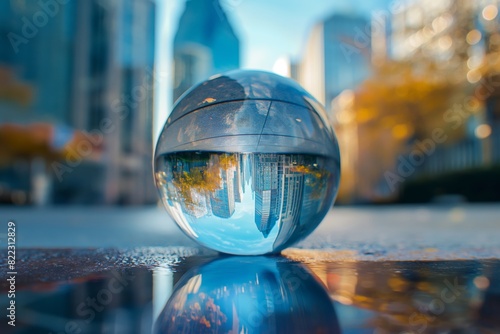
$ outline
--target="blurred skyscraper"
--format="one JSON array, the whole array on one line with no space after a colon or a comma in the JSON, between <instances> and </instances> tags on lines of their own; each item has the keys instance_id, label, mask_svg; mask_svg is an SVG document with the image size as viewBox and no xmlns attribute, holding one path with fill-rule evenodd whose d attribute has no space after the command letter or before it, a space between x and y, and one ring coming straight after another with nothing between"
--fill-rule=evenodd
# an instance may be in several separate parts
<instances>
[{"instance_id":1,"label":"blurred skyscraper","mask_svg":"<svg viewBox=\"0 0 500 334\"><path fill-rule=\"evenodd\" d=\"M12 103L12 93L7 91L0 97L0 122L10 122L23 123L37 121L59 122L70 126L71 114L69 107L71 95L71 82L73 78L71 59L76 27L74 20L76 12L77 3L72 1L61 6L57 1L53 7L49 6L47 10L35 1L17 1L1 1L0 6L0 68L11 77L12 81L25 84L26 89L32 92L31 96L25 100L18 103Z\"/></svg>"},{"instance_id":2,"label":"blurred skyscraper","mask_svg":"<svg viewBox=\"0 0 500 334\"><path fill-rule=\"evenodd\" d=\"M298 66L296 79L322 103L326 106L327 113L331 113L331 101L344 90L354 88L364 80L370 74L371 52L371 23L363 17L344 14L334 14L316 25L311 32L302 58Z\"/></svg>"},{"instance_id":3,"label":"blurred skyscraper","mask_svg":"<svg viewBox=\"0 0 500 334\"><path fill-rule=\"evenodd\" d=\"M13 1L0 3L0 68L14 80L26 85L32 93L26 103L12 103L4 96L0 97L0 122L22 123L45 122L53 124L60 136L70 136L75 128L89 133L88 141L99 142L103 150L97 159L87 159L86 153L74 152L58 165L47 164L46 172L51 184L51 203L131 204L152 203L156 196L151 174L152 132L152 108L155 28L155 2L151 0L80 0L61 3L57 1Z\"/></svg>"},{"instance_id":4,"label":"blurred skyscraper","mask_svg":"<svg viewBox=\"0 0 500 334\"><path fill-rule=\"evenodd\" d=\"M137 204L156 201L156 191L151 177L152 146L152 120L154 84L153 80L155 28L155 2L151 0L134 0L118 1L108 0L83 1L79 1L74 61L75 78L79 80L74 82L73 121L77 128L91 130L107 128L106 123L112 124L105 135L106 158L103 162L106 167L105 183L106 202L111 203Z\"/></svg>"},{"instance_id":5,"label":"blurred skyscraper","mask_svg":"<svg viewBox=\"0 0 500 334\"><path fill-rule=\"evenodd\" d=\"M183 93L193 85L215 74L230 70L240 68L240 55L239 40L231 25L225 12L218 0L187 0L184 11L180 19L177 31L174 40L174 81L173 100L177 100Z\"/></svg>"}]
</instances>

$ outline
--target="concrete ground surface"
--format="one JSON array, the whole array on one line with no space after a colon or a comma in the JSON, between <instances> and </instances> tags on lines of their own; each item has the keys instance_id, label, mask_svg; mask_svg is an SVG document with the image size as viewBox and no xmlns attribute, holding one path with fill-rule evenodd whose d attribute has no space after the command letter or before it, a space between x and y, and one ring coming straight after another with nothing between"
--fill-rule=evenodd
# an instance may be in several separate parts
<instances>
[{"instance_id":1,"label":"concrete ground surface","mask_svg":"<svg viewBox=\"0 0 500 334\"><path fill-rule=\"evenodd\" d=\"M295 246L284 251L284 255L304 261L369 260L443 260L500 258L500 204L461 204L456 206L382 206L336 207L331 210L317 229L307 238ZM0 242L5 246L7 235L7 221L16 222L17 248L123 248L146 247L181 247L200 248L179 230L163 208L153 207L56 207L39 208L0 207L0 220L3 227L0 231Z\"/></svg>"}]
</instances>

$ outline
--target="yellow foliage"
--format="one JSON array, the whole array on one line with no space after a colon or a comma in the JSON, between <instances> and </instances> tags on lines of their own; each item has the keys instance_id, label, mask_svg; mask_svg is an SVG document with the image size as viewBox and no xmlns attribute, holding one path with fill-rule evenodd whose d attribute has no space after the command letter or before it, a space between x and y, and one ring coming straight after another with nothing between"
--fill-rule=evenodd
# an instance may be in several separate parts
<instances>
[{"instance_id":1,"label":"yellow foliage","mask_svg":"<svg viewBox=\"0 0 500 334\"><path fill-rule=\"evenodd\" d=\"M225 154L219 157L219 161L220 167L224 170L226 170L230 168L235 166L237 161L236 160L236 155L234 154Z\"/></svg>"},{"instance_id":2,"label":"yellow foliage","mask_svg":"<svg viewBox=\"0 0 500 334\"><path fill-rule=\"evenodd\" d=\"M388 62L374 69L373 76L361 84L357 91L354 107L357 121L361 123L367 123L371 127L386 131L387 119L393 119L398 128L393 132L396 139L404 139L414 134L418 137L426 137L434 127L436 123L442 122L443 113L447 110L453 97L459 92L459 85L452 83L447 79L449 75L441 70L432 62L413 62Z\"/></svg>"},{"instance_id":3,"label":"yellow foliage","mask_svg":"<svg viewBox=\"0 0 500 334\"><path fill-rule=\"evenodd\" d=\"M323 188L324 190L330 176L330 172L324 169L312 166L306 165L297 165L290 168L290 171L303 174L307 174L312 177L309 181L309 186L313 189L311 195L312 199L317 199L321 196Z\"/></svg>"},{"instance_id":4,"label":"yellow foliage","mask_svg":"<svg viewBox=\"0 0 500 334\"><path fill-rule=\"evenodd\" d=\"M406 153L418 141L431 138L435 129L440 128L445 131L449 142L462 137L464 129L452 129L443 116L457 102L463 102L467 96L469 87L465 80L459 82L450 79L460 76L460 67L444 66L428 59L415 57L406 61L388 61L374 68L371 76L356 89L354 100L348 112L352 114L353 122L345 125L339 124L339 132L344 134L342 150L353 149L348 136L357 136L354 148L356 151L355 170L344 173L341 182L349 186L359 197L374 199L377 195L377 187L384 181L383 176L384 172L393 169L398 155ZM349 191L342 191L341 196L348 196Z\"/></svg>"},{"instance_id":5,"label":"yellow foliage","mask_svg":"<svg viewBox=\"0 0 500 334\"><path fill-rule=\"evenodd\" d=\"M196 204L193 198L193 192L200 194L204 194L213 192L219 188L221 179L219 169L217 168L208 168L196 167L198 168L193 168L189 171L184 171L181 173L174 173L173 184L180 196L184 201L187 208L193 208Z\"/></svg>"},{"instance_id":6,"label":"yellow foliage","mask_svg":"<svg viewBox=\"0 0 500 334\"><path fill-rule=\"evenodd\" d=\"M193 209L196 204L197 204L193 198L195 193L205 196L220 189L222 180L221 173L236 165L236 154L224 154L219 156L212 155L206 166L192 168L188 171L184 171L181 173L174 173L173 184L181 198L183 199L187 209Z\"/></svg>"},{"instance_id":7,"label":"yellow foliage","mask_svg":"<svg viewBox=\"0 0 500 334\"><path fill-rule=\"evenodd\" d=\"M398 124L392 128L392 134L394 138L398 139L402 139L406 138L411 134L410 127L408 124Z\"/></svg>"},{"instance_id":8,"label":"yellow foliage","mask_svg":"<svg viewBox=\"0 0 500 334\"><path fill-rule=\"evenodd\" d=\"M69 140L63 148L59 148L53 147L52 142L56 125L48 123L35 123L27 125L22 125L10 123L0 124L0 164L7 164L17 159L30 159L39 157L47 161L61 160L72 150L78 152L77 148L80 143L84 142L88 145L92 145L91 155L82 156L82 158L89 159L98 155L101 151L101 145L93 145L88 138L91 135L85 135L80 131L74 131L73 137Z\"/></svg>"},{"instance_id":9,"label":"yellow foliage","mask_svg":"<svg viewBox=\"0 0 500 334\"><path fill-rule=\"evenodd\" d=\"M32 102L33 98L33 89L30 85L17 81L12 70L7 67L0 66L0 101L5 101L9 102L16 103L23 106L28 106Z\"/></svg>"},{"instance_id":10,"label":"yellow foliage","mask_svg":"<svg viewBox=\"0 0 500 334\"><path fill-rule=\"evenodd\" d=\"M0 164L8 164L12 161L18 159L31 159L35 157L40 157L46 160L56 160L62 158L61 152L55 151L50 145L48 137L48 133L51 125L47 124L41 124L30 127L7 123L0 125L0 155Z\"/></svg>"}]
</instances>

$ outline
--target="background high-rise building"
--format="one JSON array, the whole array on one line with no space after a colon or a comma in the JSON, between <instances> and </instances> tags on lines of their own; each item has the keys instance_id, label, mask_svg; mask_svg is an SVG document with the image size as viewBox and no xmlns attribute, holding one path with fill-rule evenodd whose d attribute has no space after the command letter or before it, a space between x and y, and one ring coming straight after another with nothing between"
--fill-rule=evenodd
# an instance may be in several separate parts
<instances>
[{"instance_id":1,"label":"background high-rise building","mask_svg":"<svg viewBox=\"0 0 500 334\"><path fill-rule=\"evenodd\" d=\"M183 93L193 85L215 74L239 68L240 64L240 51L239 40L219 0L187 0L184 11L180 19L174 41L173 49L174 55L174 81L173 100L177 100Z\"/></svg>"},{"instance_id":2,"label":"background high-rise building","mask_svg":"<svg viewBox=\"0 0 500 334\"><path fill-rule=\"evenodd\" d=\"M89 204L135 204L152 203L157 199L150 168L143 168L151 165L152 139L153 86L155 25L155 2L151 0L127 0L118 2L110 0L79 0L65 3L53 2L18 1L2 2L0 12L0 28L2 32L0 42L0 70L17 86L21 93L10 93L15 96L27 96L16 103L12 103L8 93L0 95L0 122L18 124L40 122L51 124L54 129L56 145L77 130L87 133L90 142L99 142L99 150L92 160L77 152L55 166L48 162L39 169L50 186L46 188L47 202ZM32 167L27 167L25 175L21 172L17 177L32 178ZM8 168L2 170L1 174L9 173Z\"/></svg>"},{"instance_id":3,"label":"background high-rise building","mask_svg":"<svg viewBox=\"0 0 500 334\"><path fill-rule=\"evenodd\" d=\"M326 107L327 112L331 114L331 101L345 89L353 89L365 79L370 73L371 53L371 22L363 17L346 14L335 14L315 25L310 34L302 58L299 62L296 79Z\"/></svg>"},{"instance_id":4,"label":"background high-rise building","mask_svg":"<svg viewBox=\"0 0 500 334\"><path fill-rule=\"evenodd\" d=\"M12 79L11 83L22 83L28 92L23 100L21 92L6 90L1 94L0 103L0 122L9 122L24 123L36 121L58 122L67 125L71 125L71 111L69 107L71 100L71 84L73 80L72 61L75 32L77 28L74 18L76 14L78 3L73 1L63 5L55 4L58 6L52 10L58 12L51 17L36 1L3 1L0 5L0 68ZM2 86L6 85L8 81L3 76ZM21 100L12 100L16 95L20 95ZM48 52L52 50L58 50L58 52Z\"/></svg>"}]
</instances>

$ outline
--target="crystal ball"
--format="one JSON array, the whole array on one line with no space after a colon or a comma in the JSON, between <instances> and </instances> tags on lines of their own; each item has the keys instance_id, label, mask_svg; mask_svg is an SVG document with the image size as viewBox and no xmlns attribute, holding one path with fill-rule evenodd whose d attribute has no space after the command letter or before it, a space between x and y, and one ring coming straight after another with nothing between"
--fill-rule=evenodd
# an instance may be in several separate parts
<instances>
[{"instance_id":1,"label":"crystal ball","mask_svg":"<svg viewBox=\"0 0 500 334\"><path fill-rule=\"evenodd\" d=\"M226 257L193 268L184 274L176 284L168 301L156 320L153 332L157 334L170 333L285 333L289 334L318 333L327 333L336 334L341 332L333 304L327 292L312 274L299 263L289 262L273 257Z\"/></svg>"},{"instance_id":2,"label":"crystal ball","mask_svg":"<svg viewBox=\"0 0 500 334\"><path fill-rule=\"evenodd\" d=\"M332 205L338 190L340 173L340 154L336 137L323 107L295 81L278 75L261 71L238 70L215 76L191 88L177 101L160 134L154 156L155 181L162 201L167 211L184 233L202 245L220 252L241 255L258 255L278 252L309 235L320 223Z\"/></svg>"}]
</instances>

